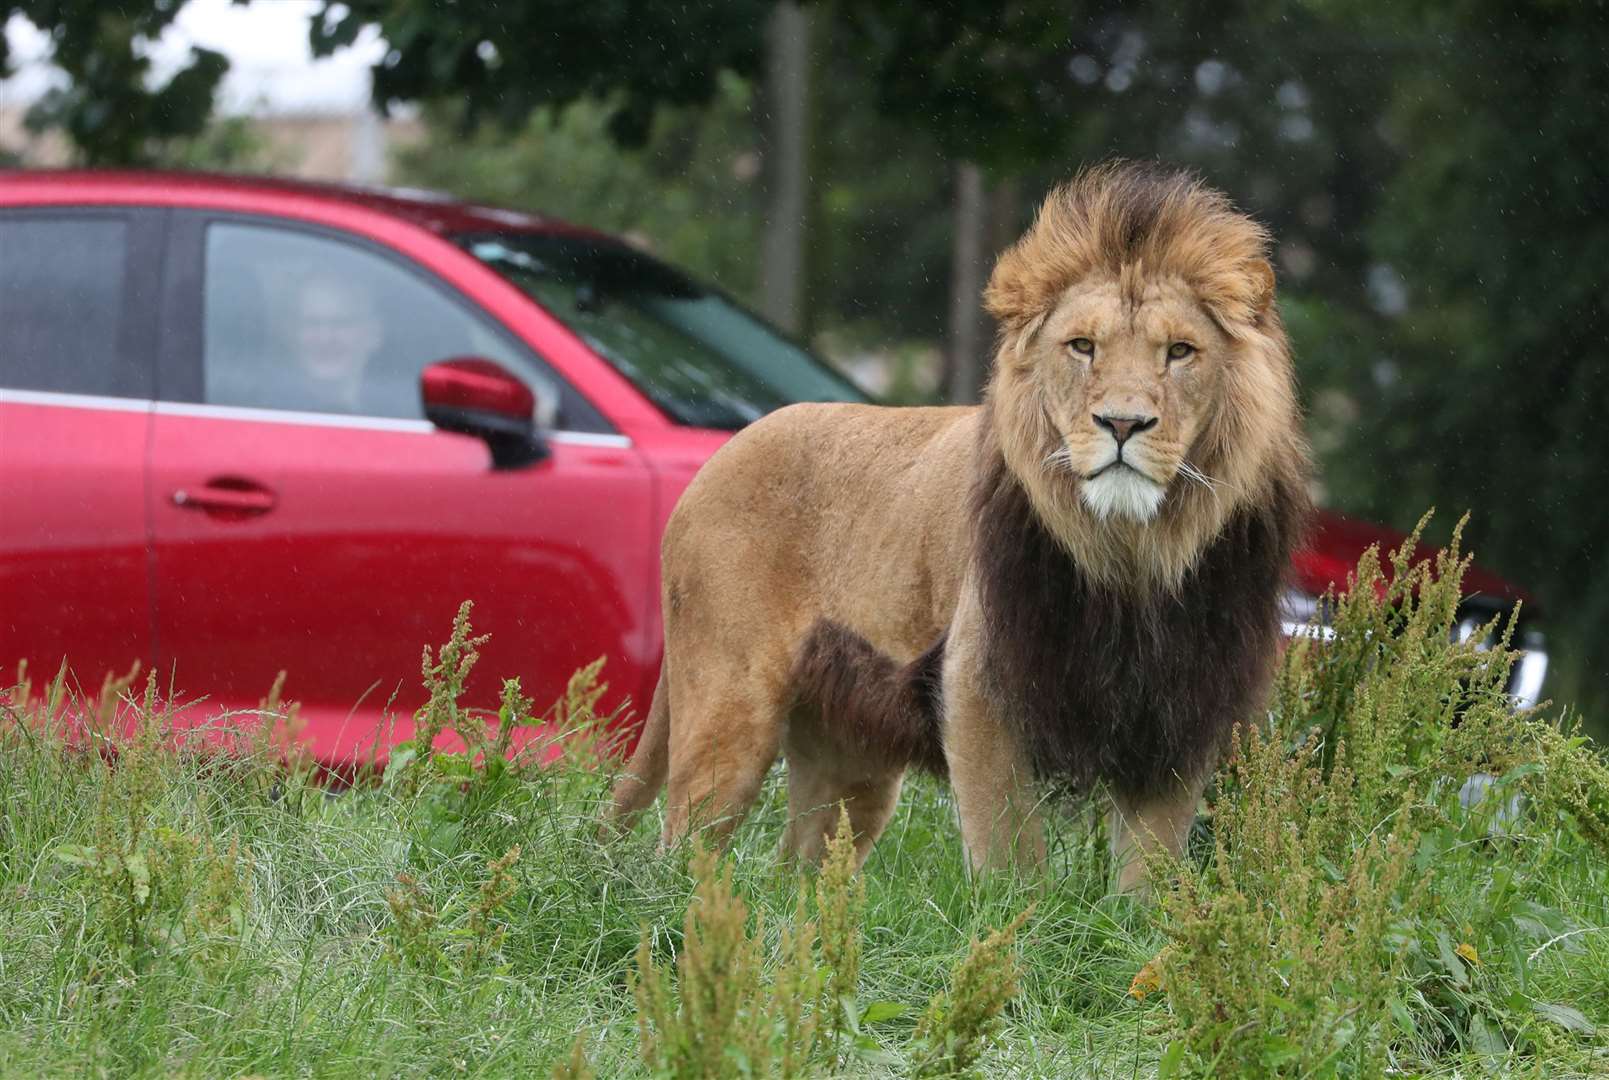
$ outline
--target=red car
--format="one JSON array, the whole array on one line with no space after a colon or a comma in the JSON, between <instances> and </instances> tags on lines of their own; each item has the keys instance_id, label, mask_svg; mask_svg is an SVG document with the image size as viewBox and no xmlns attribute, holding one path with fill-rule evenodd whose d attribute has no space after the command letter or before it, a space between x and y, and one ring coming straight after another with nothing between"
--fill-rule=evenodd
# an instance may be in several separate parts
<instances>
[{"instance_id":1,"label":"red car","mask_svg":"<svg viewBox=\"0 0 1609 1080\"><path fill-rule=\"evenodd\" d=\"M517 674L537 702L553 700L575 668L606 655L607 705L649 700L660 659L658 539L669 510L697 468L735 429L790 401L862 399L854 386L725 297L609 236L548 219L412 194L256 179L132 172L0 173L0 665L26 659L35 676L48 679L65 656L86 686L138 659L170 685L206 696L205 711L254 707L283 668L316 758L336 766L368 753L385 710L399 718L388 740L409 738L422 644L441 640L460 601L474 599L476 628L493 635L469 688L473 704L495 704L500 677ZM1296 565L1296 581L1313 594L1349 569L1364 546L1397 535L1331 516ZM1470 578L1489 604L1507 607L1517 591L1489 574ZM1546 657L1534 648L1514 691L1535 698Z\"/></svg>"}]
</instances>

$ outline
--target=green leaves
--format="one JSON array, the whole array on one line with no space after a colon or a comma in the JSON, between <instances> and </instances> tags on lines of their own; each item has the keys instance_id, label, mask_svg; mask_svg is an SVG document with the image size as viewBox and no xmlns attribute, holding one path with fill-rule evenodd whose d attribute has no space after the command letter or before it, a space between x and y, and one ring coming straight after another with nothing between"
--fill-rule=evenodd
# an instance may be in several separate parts
<instances>
[{"instance_id":1,"label":"green leaves","mask_svg":"<svg viewBox=\"0 0 1609 1080\"><path fill-rule=\"evenodd\" d=\"M1532 1008L1538 1015L1572 1033L1588 1036L1596 1035L1597 1028L1581 1011L1571 1006L1546 1002L1532 1002Z\"/></svg>"},{"instance_id":2,"label":"green leaves","mask_svg":"<svg viewBox=\"0 0 1609 1080\"><path fill-rule=\"evenodd\" d=\"M1457 954L1446 931L1442 930L1437 933L1436 938L1439 959L1443 970L1458 988L1469 988L1470 982L1464 960Z\"/></svg>"},{"instance_id":3,"label":"green leaves","mask_svg":"<svg viewBox=\"0 0 1609 1080\"><path fill-rule=\"evenodd\" d=\"M880 1023L907 1015L912 1011L910 1006L902 1003L886 1001L874 1001L865 1006L859 1017L859 1025Z\"/></svg>"},{"instance_id":4,"label":"green leaves","mask_svg":"<svg viewBox=\"0 0 1609 1080\"><path fill-rule=\"evenodd\" d=\"M667 6L604 0L579 5L548 0L495 6L426 4L416 0L329 0L313 20L310 33L315 52L322 55L354 40L362 26L375 25L393 50L374 70L375 101L453 102L463 108L466 127L485 117L511 128L523 124L532 110L542 106L564 107L585 99L611 103L607 129L620 145L639 147L647 140L656 111L663 106L705 105L714 97L723 74L755 77L760 71L764 25L772 5L766 0L704 0Z\"/></svg>"},{"instance_id":5,"label":"green leaves","mask_svg":"<svg viewBox=\"0 0 1609 1080\"><path fill-rule=\"evenodd\" d=\"M135 852L122 858L122 870L126 874L130 887L130 891L136 905L143 907L149 901L151 890L151 872L146 858L142 852Z\"/></svg>"},{"instance_id":6,"label":"green leaves","mask_svg":"<svg viewBox=\"0 0 1609 1080\"><path fill-rule=\"evenodd\" d=\"M220 52L192 47L184 63L161 85L152 87L151 47L174 20L182 5L171 0L130 0L112 6L92 0L18 0L0 7L0 17L15 9L51 35L51 61L65 72L71 82L46 92L27 112L30 129L61 128L85 164L97 166L150 164L157 159L164 143L200 134L211 116L215 91L227 69L227 61Z\"/></svg>"}]
</instances>

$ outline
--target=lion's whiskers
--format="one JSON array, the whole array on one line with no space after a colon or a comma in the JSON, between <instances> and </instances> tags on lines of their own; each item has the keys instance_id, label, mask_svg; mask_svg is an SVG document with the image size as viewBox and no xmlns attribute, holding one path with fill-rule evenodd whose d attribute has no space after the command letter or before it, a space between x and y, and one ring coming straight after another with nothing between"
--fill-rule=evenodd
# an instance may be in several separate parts
<instances>
[{"instance_id":1,"label":"lion's whiskers","mask_svg":"<svg viewBox=\"0 0 1609 1080\"><path fill-rule=\"evenodd\" d=\"M1059 470L1075 476L1082 475L1071 459L1071 448L1064 445L1048 454L1041 462L1042 469L1053 474Z\"/></svg>"},{"instance_id":2,"label":"lion's whiskers","mask_svg":"<svg viewBox=\"0 0 1609 1080\"><path fill-rule=\"evenodd\" d=\"M1221 482L1210 477L1190 462L1186 460L1181 460L1178 466L1178 472L1187 480L1205 488L1210 492L1216 495Z\"/></svg>"}]
</instances>

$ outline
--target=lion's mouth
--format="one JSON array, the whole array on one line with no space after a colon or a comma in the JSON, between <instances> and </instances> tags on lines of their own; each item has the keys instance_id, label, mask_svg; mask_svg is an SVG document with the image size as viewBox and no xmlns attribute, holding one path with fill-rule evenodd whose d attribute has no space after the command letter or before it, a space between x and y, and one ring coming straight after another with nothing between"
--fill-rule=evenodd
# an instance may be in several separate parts
<instances>
[{"instance_id":1,"label":"lion's mouth","mask_svg":"<svg viewBox=\"0 0 1609 1080\"><path fill-rule=\"evenodd\" d=\"M1152 477L1131 463L1119 457L1084 475L1083 480L1092 481L1104 475L1120 475L1126 473L1152 483L1157 483Z\"/></svg>"}]
</instances>

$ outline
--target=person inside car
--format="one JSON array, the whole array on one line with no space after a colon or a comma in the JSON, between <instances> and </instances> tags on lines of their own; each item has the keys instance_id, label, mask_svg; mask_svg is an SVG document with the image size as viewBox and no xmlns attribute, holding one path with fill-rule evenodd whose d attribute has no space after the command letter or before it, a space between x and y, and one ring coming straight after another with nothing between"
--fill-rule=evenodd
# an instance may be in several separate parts
<instances>
[{"instance_id":1,"label":"person inside car","mask_svg":"<svg viewBox=\"0 0 1609 1080\"><path fill-rule=\"evenodd\" d=\"M372 295L359 284L326 274L316 274L297 284L294 302L296 311L287 330L296 377L285 382L302 398L295 407L317 412L360 413L371 411L372 392L365 377L385 337Z\"/></svg>"}]
</instances>

